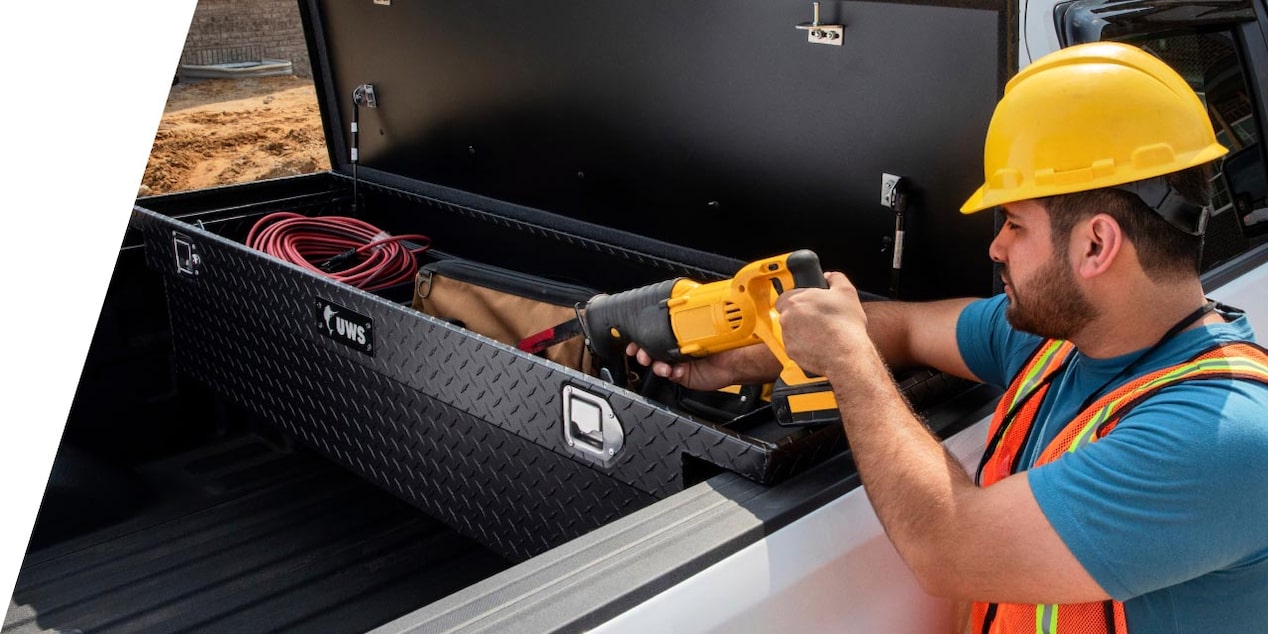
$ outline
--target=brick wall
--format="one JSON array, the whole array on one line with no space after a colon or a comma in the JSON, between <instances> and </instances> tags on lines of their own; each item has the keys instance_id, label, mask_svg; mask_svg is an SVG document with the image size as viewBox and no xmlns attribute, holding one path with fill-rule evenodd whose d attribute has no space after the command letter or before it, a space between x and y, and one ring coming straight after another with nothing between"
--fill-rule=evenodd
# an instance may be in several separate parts
<instances>
[{"instance_id":1,"label":"brick wall","mask_svg":"<svg viewBox=\"0 0 1268 634\"><path fill-rule=\"evenodd\" d=\"M294 75L311 78L311 70L299 14L297 0L198 0L182 54L180 63L202 65L252 61L268 58L292 61Z\"/></svg>"}]
</instances>

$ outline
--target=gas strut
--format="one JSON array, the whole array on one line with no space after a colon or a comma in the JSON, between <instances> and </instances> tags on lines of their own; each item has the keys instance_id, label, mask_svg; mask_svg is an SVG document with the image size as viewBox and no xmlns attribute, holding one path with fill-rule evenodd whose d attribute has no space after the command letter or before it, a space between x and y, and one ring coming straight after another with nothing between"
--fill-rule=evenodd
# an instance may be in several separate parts
<instances>
[{"instance_id":1,"label":"gas strut","mask_svg":"<svg viewBox=\"0 0 1268 634\"><path fill-rule=\"evenodd\" d=\"M354 90L352 96L351 144L350 153L353 183L353 196L351 208L351 215L355 217L358 207L358 178L357 169L359 161L359 108L362 104L369 108L377 108L377 100L373 85L368 83L357 86Z\"/></svg>"}]
</instances>

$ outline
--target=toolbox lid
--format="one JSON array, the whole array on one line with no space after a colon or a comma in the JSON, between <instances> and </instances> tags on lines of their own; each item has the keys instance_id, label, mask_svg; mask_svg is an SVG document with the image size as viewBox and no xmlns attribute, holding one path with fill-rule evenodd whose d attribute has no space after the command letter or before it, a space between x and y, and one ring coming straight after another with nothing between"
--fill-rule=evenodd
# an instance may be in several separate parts
<instances>
[{"instance_id":1,"label":"toolbox lid","mask_svg":"<svg viewBox=\"0 0 1268 634\"><path fill-rule=\"evenodd\" d=\"M986 251L994 230L989 213L966 218L955 211L981 181L981 147L1009 63L1004 38L1008 18L1002 4L985 0L914 4L870 2L721 2L560 0L549 4L394 0L300 1L334 170L369 179L385 174L484 196L744 261L805 247L817 251L826 269L844 270L864 291L913 299L991 293L994 278ZM901 198L883 198L886 175L901 176ZM836 37L813 26L816 3L820 26L843 25ZM891 275L899 252L902 273L895 293ZM901 225L893 202L906 200Z\"/></svg>"}]
</instances>

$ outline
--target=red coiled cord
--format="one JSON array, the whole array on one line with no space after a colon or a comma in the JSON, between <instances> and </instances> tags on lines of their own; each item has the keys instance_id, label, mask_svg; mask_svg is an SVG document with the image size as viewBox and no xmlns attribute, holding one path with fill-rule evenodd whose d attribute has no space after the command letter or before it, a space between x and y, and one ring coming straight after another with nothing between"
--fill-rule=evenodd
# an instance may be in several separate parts
<instances>
[{"instance_id":1,"label":"red coiled cord","mask_svg":"<svg viewBox=\"0 0 1268 634\"><path fill-rule=\"evenodd\" d=\"M263 217L253 225L246 239L247 246L341 282L370 291L412 281L418 268L415 256L430 248L430 238L421 234L391 235L366 222L350 217L336 216L308 217L292 212L276 212ZM420 247L409 249L398 243L404 239L419 243Z\"/></svg>"}]
</instances>

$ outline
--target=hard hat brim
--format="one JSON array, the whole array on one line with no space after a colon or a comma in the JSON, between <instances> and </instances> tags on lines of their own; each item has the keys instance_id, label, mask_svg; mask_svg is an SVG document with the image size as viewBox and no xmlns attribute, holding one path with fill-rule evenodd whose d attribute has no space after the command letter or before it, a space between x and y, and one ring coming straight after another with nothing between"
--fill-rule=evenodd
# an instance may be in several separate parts
<instances>
[{"instance_id":1,"label":"hard hat brim","mask_svg":"<svg viewBox=\"0 0 1268 634\"><path fill-rule=\"evenodd\" d=\"M984 184L976 190L960 208L961 213L967 215L1008 203L1022 200L1042 198L1070 193L1111 187L1166 174L1214 161L1227 154L1229 149L1217 143L1213 143L1188 157L1179 169L1170 166L1148 171L1121 171L1083 184L1077 189L1056 185L1046 187L1029 185L1008 190L991 190L988 184Z\"/></svg>"},{"instance_id":2,"label":"hard hat brim","mask_svg":"<svg viewBox=\"0 0 1268 634\"><path fill-rule=\"evenodd\" d=\"M983 203L987 192L987 185L981 185L960 208L960 212L965 215L975 213L996 205Z\"/></svg>"}]
</instances>

